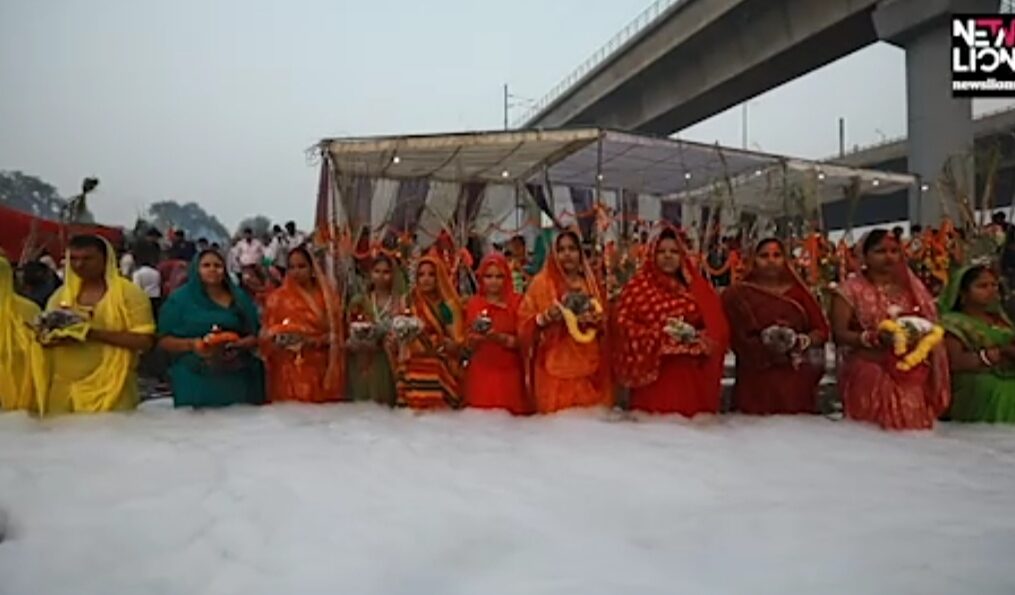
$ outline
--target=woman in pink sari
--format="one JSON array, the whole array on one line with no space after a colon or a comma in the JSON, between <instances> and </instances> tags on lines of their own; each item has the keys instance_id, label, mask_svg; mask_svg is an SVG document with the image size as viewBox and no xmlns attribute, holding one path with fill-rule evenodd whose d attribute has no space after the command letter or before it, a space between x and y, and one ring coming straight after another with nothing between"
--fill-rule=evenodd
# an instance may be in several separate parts
<instances>
[{"instance_id":1,"label":"woman in pink sari","mask_svg":"<svg viewBox=\"0 0 1015 595\"><path fill-rule=\"evenodd\" d=\"M864 270L844 282L832 303L831 321L834 338L840 351L839 379L838 384L848 418L880 424L883 429L904 430L930 429L939 415L948 408L950 400L950 383L947 357L943 345L935 348L925 362L906 372L897 369L898 359L892 351L890 338L878 333L878 326L884 320L902 315L918 316L936 322L938 318L936 306L929 292L906 265L901 246L894 236L883 230L875 230L862 242Z\"/></svg>"}]
</instances>

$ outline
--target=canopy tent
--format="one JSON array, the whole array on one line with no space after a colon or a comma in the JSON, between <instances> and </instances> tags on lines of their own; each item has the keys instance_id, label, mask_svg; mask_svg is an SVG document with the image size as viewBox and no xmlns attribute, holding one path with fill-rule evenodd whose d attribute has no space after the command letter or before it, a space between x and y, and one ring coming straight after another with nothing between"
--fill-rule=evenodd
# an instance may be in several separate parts
<instances>
[{"instance_id":1,"label":"canopy tent","mask_svg":"<svg viewBox=\"0 0 1015 595\"><path fill-rule=\"evenodd\" d=\"M710 207L772 219L787 215L803 215L799 209L816 210L820 204L852 196L891 193L918 183L914 176L861 169L677 139L652 137L611 130L585 128L578 129L483 132L440 135L334 139L322 140L320 148L333 183L323 188L318 215L354 227L417 229L428 237L468 220L469 233L508 232L504 224L514 218L515 227L521 227L521 208L534 204L558 222L591 217L590 207L604 207L614 221L660 219L667 204L679 205L682 219L694 219L688 211ZM404 205L410 199L420 203L414 217Z\"/></svg>"},{"instance_id":2,"label":"canopy tent","mask_svg":"<svg viewBox=\"0 0 1015 595\"><path fill-rule=\"evenodd\" d=\"M79 234L94 234L104 237L116 246L123 245L124 235L122 229L92 224L70 224L40 217L8 207L0 205L0 251L10 260L16 262L34 259L44 250L53 255L60 256L66 248L66 242L69 238Z\"/></svg>"}]
</instances>

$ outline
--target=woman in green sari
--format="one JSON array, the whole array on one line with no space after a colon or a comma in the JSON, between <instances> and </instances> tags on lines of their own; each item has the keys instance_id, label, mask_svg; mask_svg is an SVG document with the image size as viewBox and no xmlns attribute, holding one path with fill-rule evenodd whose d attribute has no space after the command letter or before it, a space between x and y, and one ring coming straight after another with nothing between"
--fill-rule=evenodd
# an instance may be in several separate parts
<instances>
[{"instance_id":1,"label":"woman in green sari","mask_svg":"<svg viewBox=\"0 0 1015 595\"><path fill-rule=\"evenodd\" d=\"M169 372L176 407L219 407L237 404L261 404L265 401L263 364L254 353L258 343L259 322L256 308L252 300L229 279L225 271L225 262L217 252L207 249L192 261L187 283L171 294L160 310L158 329L160 347L173 356ZM204 339L210 335L216 335L223 340Z\"/></svg>"},{"instance_id":2,"label":"woman in green sari","mask_svg":"<svg viewBox=\"0 0 1015 595\"><path fill-rule=\"evenodd\" d=\"M969 422L1015 423L1015 329L1001 307L999 279L994 270L978 264L961 269L952 274L950 284L940 299L943 325L947 332L946 341L952 373L953 399L950 414L951 420Z\"/></svg>"},{"instance_id":3,"label":"woman in green sari","mask_svg":"<svg viewBox=\"0 0 1015 595\"><path fill-rule=\"evenodd\" d=\"M396 400L396 387L392 364L394 360L393 347L387 339L392 318L403 313L405 309L402 287L402 273L397 268L393 259L381 253L373 261L369 270L370 277L369 290L352 298L347 309L349 328L347 375L348 381L347 395L350 401L371 401L386 405L393 406ZM365 326L370 325L372 330L367 337L356 337L356 325Z\"/></svg>"}]
</instances>

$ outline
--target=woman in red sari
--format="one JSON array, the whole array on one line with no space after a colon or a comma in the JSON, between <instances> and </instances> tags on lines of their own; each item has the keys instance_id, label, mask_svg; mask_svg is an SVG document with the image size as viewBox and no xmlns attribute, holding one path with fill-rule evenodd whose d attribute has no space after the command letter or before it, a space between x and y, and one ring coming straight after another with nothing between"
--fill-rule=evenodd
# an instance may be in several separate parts
<instances>
[{"instance_id":1,"label":"woman in red sari","mask_svg":"<svg viewBox=\"0 0 1015 595\"><path fill-rule=\"evenodd\" d=\"M778 239L767 239L759 243L744 279L727 290L722 297L726 314L732 330L732 347L736 357L736 383L733 393L733 408L748 415L816 413L816 389L824 373L824 345L829 339L829 329L823 313L817 301L788 263L784 246ZM780 345L762 342L762 332L774 326L792 330L792 340Z\"/></svg>"},{"instance_id":2,"label":"woman in red sari","mask_svg":"<svg viewBox=\"0 0 1015 595\"><path fill-rule=\"evenodd\" d=\"M517 341L517 321L520 298L514 291L511 267L507 259L498 252L485 257L479 267L479 293L471 298L467 304L466 317L471 355L465 377L465 396L468 407L505 409L516 415L527 412L524 385L524 371ZM488 331L483 331L476 328L479 319L492 323Z\"/></svg>"},{"instance_id":3,"label":"woman in red sari","mask_svg":"<svg viewBox=\"0 0 1015 595\"><path fill-rule=\"evenodd\" d=\"M400 366L397 388L399 404L415 409L438 409L462 406L462 396L460 382L461 370L460 359L464 341L464 322L459 298L441 258L431 255L421 258L417 264L415 284L409 296L408 303L411 314L422 321L423 329L419 337L401 349Z\"/></svg>"},{"instance_id":4,"label":"woman in red sari","mask_svg":"<svg viewBox=\"0 0 1015 595\"><path fill-rule=\"evenodd\" d=\"M287 260L287 275L281 287L267 296L264 315L263 336L263 351L267 366L267 391L269 401L327 402L340 400L344 379L344 369L342 353L343 315L340 299L307 250L301 247L290 251ZM279 338L303 336L302 342L287 346L279 344Z\"/></svg>"},{"instance_id":5,"label":"woman in red sari","mask_svg":"<svg viewBox=\"0 0 1015 595\"><path fill-rule=\"evenodd\" d=\"M622 291L616 313L615 370L621 384L630 389L630 405L632 409L654 413L677 413L689 417L702 413L718 413L724 358L728 347L729 331L719 297L712 287L691 264L674 228L665 227L654 241L644 264L632 280ZM679 320L686 330L680 338L666 329Z\"/></svg>"},{"instance_id":6,"label":"woman in red sari","mask_svg":"<svg viewBox=\"0 0 1015 595\"><path fill-rule=\"evenodd\" d=\"M914 315L936 322L938 318L935 302L926 288L906 265L901 246L893 235L881 229L872 231L862 243L864 271L844 281L832 304L831 321L833 335L840 350L839 386L847 418L880 424L883 428L902 430L930 429L939 415L947 409L950 401L950 379L946 352L942 344L933 350L925 363L905 372L897 368L898 359L893 353L891 339L880 334L877 329L882 321L901 315Z\"/></svg>"},{"instance_id":7,"label":"woman in red sari","mask_svg":"<svg viewBox=\"0 0 1015 595\"><path fill-rule=\"evenodd\" d=\"M603 308L607 305L602 290L584 259L579 234L569 230L558 235L542 269L532 280L519 308L519 337L530 359L528 376L536 412L549 413L574 407L608 406L613 397L603 315L590 310L578 317L583 326L597 328L596 337L589 342L579 342L569 332L565 325L561 303L569 293L579 293L597 300Z\"/></svg>"}]
</instances>

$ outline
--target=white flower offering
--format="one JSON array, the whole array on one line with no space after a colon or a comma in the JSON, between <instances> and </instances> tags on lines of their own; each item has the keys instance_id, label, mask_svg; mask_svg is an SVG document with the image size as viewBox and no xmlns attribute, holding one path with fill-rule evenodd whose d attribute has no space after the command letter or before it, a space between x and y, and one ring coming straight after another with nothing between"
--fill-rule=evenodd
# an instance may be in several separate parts
<instances>
[{"instance_id":1,"label":"white flower offering","mask_svg":"<svg viewBox=\"0 0 1015 595\"><path fill-rule=\"evenodd\" d=\"M663 330L675 341L682 343L690 343L697 339L698 335L698 331L692 325L688 323L681 317L667 319Z\"/></svg>"},{"instance_id":2,"label":"white flower offering","mask_svg":"<svg viewBox=\"0 0 1015 595\"><path fill-rule=\"evenodd\" d=\"M61 305L61 308L41 313L31 324L40 343L47 344L60 340L67 339L83 342L86 338L89 331L88 319L66 306Z\"/></svg>"},{"instance_id":3,"label":"white flower offering","mask_svg":"<svg viewBox=\"0 0 1015 595\"><path fill-rule=\"evenodd\" d=\"M761 333L761 338L762 344L775 353L782 354L790 354L796 346L797 342L797 333L792 329L788 327L780 325L774 325L764 329Z\"/></svg>"},{"instance_id":4,"label":"white flower offering","mask_svg":"<svg viewBox=\"0 0 1015 595\"><path fill-rule=\"evenodd\" d=\"M375 325L368 321L361 321L363 320L350 323L350 333L352 338L356 341L364 343L371 342L375 337Z\"/></svg>"},{"instance_id":5,"label":"white flower offering","mask_svg":"<svg viewBox=\"0 0 1015 595\"><path fill-rule=\"evenodd\" d=\"M423 330L423 322L418 318L408 314L393 317L392 322L392 331L397 341L403 344L407 344L417 338Z\"/></svg>"}]
</instances>

